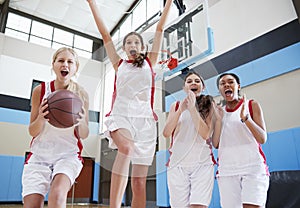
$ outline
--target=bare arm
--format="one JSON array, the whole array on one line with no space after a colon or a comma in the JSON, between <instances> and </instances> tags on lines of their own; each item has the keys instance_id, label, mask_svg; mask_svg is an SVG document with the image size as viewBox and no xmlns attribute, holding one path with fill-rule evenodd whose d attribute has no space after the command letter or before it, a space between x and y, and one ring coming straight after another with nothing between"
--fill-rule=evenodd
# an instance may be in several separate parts
<instances>
[{"instance_id":1,"label":"bare arm","mask_svg":"<svg viewBox=\"0 0 300 208\"><path fill-rule=\"evenodd\" d=\"M212 118L213 126L212 143L215 148L218 149L219 145L220 139L222 128L222 121L224 113L222 107L218 105L215 105L215 103L213 103L213 116Z\"/></svg>"},{"instance_id":2,"label":"bare arm","mask_svg":"<svg viewBox=\"0 0 300 208\"><path fill-rule=\"evenodd\" d=\"M176 103L172 104L171 108L170 109L169 113L165 126L163 130L163 136L166 138L172 137L171 136L176 127L180 116L182 111L184 110L184 108L183 106L185 105L184 102L182 102L179 104L179 108L176 110L175 111Z\"/></svg>"},{"instance_id":3,"label":"bare arm","mask_svg":"<svg viewBox=\"0 0 300 208\"><path fill-rule=\"evenodd\" d=\"M149 59L153 67L154 67L157 61L158 57L158 52L160 51L161 47L163 34L164 28L167 18L169 12L171 7L172 3L173 0L167 0L163 11L159 21L157 24L152 47L151 51L149 53Z\"/></svg>"},{"instance_id":4,"label":"bare arm","mask_svg":"<svg viewBox=\"0 0 300 208\"><path fill-rule=\"evenodd\" d=\"M267 135L265 123L263 116L263 113L261 107L258 102L254 101L252 103L253 117L252 119L250 115L247 120L244 122L255 138L258 143L263 144L265 143L267 139ZM244 110L244 105L242 106L241 115L241 119L245 120L245 115L243 115Z\"/></svg>"},{"instance_id":5,"label":"bare arm","mask_svg":"<svg viewBox=\"0 0 300 208\"><path fill-rule=\"evenodd\" d=\"M112 40L111 36L104 23L96 4L95 0L87 0L87 1L89 4L91 10L98 29L102 37L107 54L115 70L117 70L119 61L121 59L117 52Z\"/></svg>"},{"instance_id":6,"label":"bare arm","mask_svg":"<svg viewBox=\"0 0 300 208\"><path fill-rule=\"evenodd\" d=\"M46 121L48 120L44 118L48 113L48 111L44 112L43 112L48 106L48 104L46 104L46 100L43 100L41 104L40 102L41 90L41 85L40 85L33 89L32 97L31 101L32 101L30 118L29 131L29 132L32 137L36 137L42 130L45 124L45 120Z\"/></svg>"}]
</instances>

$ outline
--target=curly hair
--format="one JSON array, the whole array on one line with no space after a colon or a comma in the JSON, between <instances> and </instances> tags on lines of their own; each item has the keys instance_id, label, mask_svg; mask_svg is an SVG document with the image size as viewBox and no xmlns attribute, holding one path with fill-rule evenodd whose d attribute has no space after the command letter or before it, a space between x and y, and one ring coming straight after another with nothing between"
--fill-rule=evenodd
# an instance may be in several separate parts
<instances>
[{"instance_id":1,"label":"curly hair","mask_svg":"<svg viewBox=\"0 0 300 208\"><path fill-rule=\"evenodd\" d=\"M202 118L205 120L208 116L210 112L211 106L212 108L212 103L214 102L213 97L209 95L204 95L200 94L202 95L196 97L196 106Z\"/></svg>"}]
</instances>

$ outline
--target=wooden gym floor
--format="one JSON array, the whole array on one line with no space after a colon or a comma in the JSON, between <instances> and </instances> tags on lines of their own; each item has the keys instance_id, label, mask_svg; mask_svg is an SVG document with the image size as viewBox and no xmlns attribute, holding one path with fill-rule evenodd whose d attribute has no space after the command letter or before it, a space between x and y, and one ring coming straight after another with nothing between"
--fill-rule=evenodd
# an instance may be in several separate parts
<instances>
[{"instance_id":1,"label":"wooden gym floor","mask_svg":"<svg viewBox=\"0 0 300 208\"><path fill-rule=\"evenodd\" d=\"M67 208L109 208L109 206L105 205L89 204L80 205L78 204L74 204L73 207L70 203L69 205L68 203ZM21 208L23 207L22 204L0 204L0 208ZM48 205L43 206L46 208L47 206Z\"/></svg>"}]
</instances>

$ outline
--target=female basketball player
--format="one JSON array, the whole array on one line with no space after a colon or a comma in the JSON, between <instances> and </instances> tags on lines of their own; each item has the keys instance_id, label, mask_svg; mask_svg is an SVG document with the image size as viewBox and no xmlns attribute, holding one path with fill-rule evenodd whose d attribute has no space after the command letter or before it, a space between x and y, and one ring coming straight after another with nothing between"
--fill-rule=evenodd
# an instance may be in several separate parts
<instances>
[{"instance_id":1,"label":"female basketball player","mask_svg":"<svg viewBox=\"0 0 300 208\"><path fill-rule=\"evenodd\" d=\"M217 85L221 94L225 100L226 105L221 109L219 108L215 110L216 119L215 128L212 139L214 147L218 148L219 165L217 175L220 194L221 204L222 208L244 208L265 207L266 200L269 183L269 175L268 168L266 164L266 160L261 148L261 144L265 143L267 138L267 134L262 110L258 102L253 100L248 100L239 96L240 86L240 79L236 74L230 73L224 73L217 78Z\"/></svg>"},{"instance_id":2,"label":"female basketball player","mask_svg":"<svg viewBox=\"0 0 300 208\"><path fill-rule=\"evenodd\" d=\"M79 138L85 139L89 134L88 123L88 106L89 108L88 96L85 90L75 82L71 80L78 70L79 64L78 57L74 50L69 48L60 48L53 55L52 67L57 79L48 83L44 83L34 88L32 96L32 103L29 132L32 137L30 153L26 159L24 167L22 181L23 188L22 197L23 195L24 208L43 207L45 196L49 191L48 200L48 208L66 207L67 194L72 185L82 169L82 160L81 155L82 145ZM77 125L67 128L57 128L49 124L45 118L48 113L47 108L47 101L45 98L52 92L61 89L68 89L79 95L84 104L83 111L80 115L81 117Z\"/></svg>"},{"instance_id":3,"label":"female basketball player","mask_svg":"<svg viewBox=\"0 0 300 208\"><path fill-rule=\"evenodd\" d=\"M137 32L132 32L126 35L123 41L123 47L128 59L124 60L118 55L115 47L113 44L112 39L100 15L95 0L87 0L93 14L96 23L103 40L106 51L116 73L114 97L113 98L112 109L106 122L108 130L107 136L110 140L110 147L117 148L118 152L116 156L112 170L110 193L110 208L120 208L128 179L128 174L130 162L132 163L131 184L133 195L131 205L134 208L141 208L146 206L146 178L148 170L148 166L151 165L155 151L156 141L156 131L155 114L153 113L154 83L154 73L152 67L156 64L161 46L163 31L167 16L173 0L167 0L159 21L157 24L151 51L141 54L145 47L142 37Z\"/></svg>"},{"instance_id":4,"label":"female basketball player","mask_svg":"<svg viewBox=\"0 0 300 208\"><path fill-rule=\"evenodd\" d=\"M212 106L213 100L211 96L207 95L202 95L198 96L203 90L205 86L201 76L194 72L189 72L185 78L184 89L188 96L181 102L177 101L172 105L164 128L163 135L167 138L171 137L170 156L167 173L169 191L170 195L170 203L172 208L180 208L184 207L199 208L204 208L209 206L211 200L214 181L214 159L212 155L210 140L212 125Z\"/></svg>"}]
</instances>

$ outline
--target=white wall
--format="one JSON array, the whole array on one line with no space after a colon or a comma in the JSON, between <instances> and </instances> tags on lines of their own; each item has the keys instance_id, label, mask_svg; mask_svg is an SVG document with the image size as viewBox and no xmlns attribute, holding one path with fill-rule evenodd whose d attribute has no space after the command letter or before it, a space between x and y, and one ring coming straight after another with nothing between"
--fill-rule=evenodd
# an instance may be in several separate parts
<instances>
[{"instance_id":1,"label":"white wall","mask_svg":"<svg viewBox=\"0 0 300 208\"><path fill-rule=\"evenodd\" d=\"M198 61L193 67L216 57L228 51L260 36L277 28L297 18L297 16L293 5L292 0L208 0L209 6L209 22L213 32L215 49L214 53L204 59ZM300 79L300 71L298 70L272 79L249 86L243 89L249 98L253 98L261 103L264 111L268 131L276 131L300 126L300 120L299 122L300 112L297 106L300 101L300 92L295 90ZM165 149L169 147L169 140L165 140L162 135L159 135L160 149ZM161 132L165 121L161 119L159 132ZM160 94L156 94L156 102L161 100ZM192 1L183 1L188 5ZM214 69L213 62L211 64L212 71ZM213 72L217 75L217 71ZM220 98L216 97L217 101ZM166 118L166 115L161 116ZM194 1L201 2L199 0Z\"/></svg>"},{"instance_id":2,"label":"white wall","mask_svg":"<svg viewBox=\"0 0 300 208\"><path fill-rule=\"evenodd\" d=\"M291 21L297 18L297 16L293 5L292 0L219 0L209 8L209 17L211 28L213 29L215 46L215 52L209 58L215 57L258 37Z\"/></svg>"},{"instance_id":3,"label":"white wall","mask_svg":"<svg viewBox=\"0 0 300 208\"><path fill-rule=\"evenodd\" d=\"M296 18L296 14L291 0L209 0L209 13L210 25L214 32L215 52L207 58L198 62L197 64L201 63L215 57L280 26ZM55 50L8 37L0 33L0 93L25 98L30 98L31 84L33 78L42 81L52 79L51 70L51 58ZM244 89L250 97L254 98L261 102L264 109L268 130L273 131L295 126L299 126L299 122L294 122L299 118L298 114L289 109L297 109L297 104L300 96L292 96L296 93L292 91L296 86L295 78L299 80L299 70L285 75L250 86ZM83 58L80 58L80 74L77 78L78 82L85 87L90 96L90 110L101 111L100 117L109 110L111 102L111 96L113 84L113 73L107 72L107 80L103 81L105 76L103 63ZM162 82L157 82L156 87L155 110L159 116L159 148L164 149L168 147L168 142L160 134L163 127L166 116L162 111L162 97L161 92L162 86ZM285 99L278 99L274 95L271 100L264 96L267 93L271 94L275 90L281 94L286 94L293 97L292 108L288 107L275 114L285 103ZM87 146L86 154L93 156L97 156L98 146L98 138L94 138L90 140L86 140ZM188 9L198 0L188 0L184 2L187 4ZM6 124L0 127L1 133L7 129ZM22 136L18 134L13 142L18 141ZM281 120L285 115L290 121ZM8 140L7 147L14 145ZM155 27L154 25L148 32L154 31ZM285 87L277 88L278 86L282 86L283 82ZM2 134L8 136L11 132L7 131L7 134ZM30 140L28 135L23 135ZM28 148L26 141L26 145L23 149ZM103 92L105 88L108 93ZM170 22L173 17L169 17ZM23 130L20 132L27 132Z\"/></svg>"},{"instance_id":4,"label":"white wall","mask_svg":"<svg viewBox=\"0 0 300 208\"><path fill-rule=\"evenodd\" d=\"M51 68L52 56L55 50L6 36L0 32L0 94L8 95L26 99L30 99L32 80L49 81L55 78ZM98 112L100 111L102 85L103 63L89 59L80 57L80 67L79 72L75 80L86 89L89 95L90 110ZM23 156L25 151L28 151L31 138L28 132L28 126L19 124L7 123L1 122L0 125L1 138L0 143L0 154L15 155ZM84 148L82 155L92 157L99 161L99 150L100 152L98 132L95 134L90 134L88 138L83 141Z\"/></svg>"},{"instance_id":5,"label":"white wall","mask_svg":"<svg viewBox=\"0 0 300 208\"><path fill-rule=\"evenodd\" d=\"M0 32L0 74L1 72L0 81L0 94L9 95L29 99L30 97L32 81L34 79L42 81L48 81L55 78L51 68L52 56L55 50L6 36ZM102 71L102 63L97 61L80 57L80 67L78 76L75 78L87 91L90 97L90 110L96 111L100 111L100 98L98 97L101 90L98 86L101 81Z\"/></svg>"}]
</instances>

